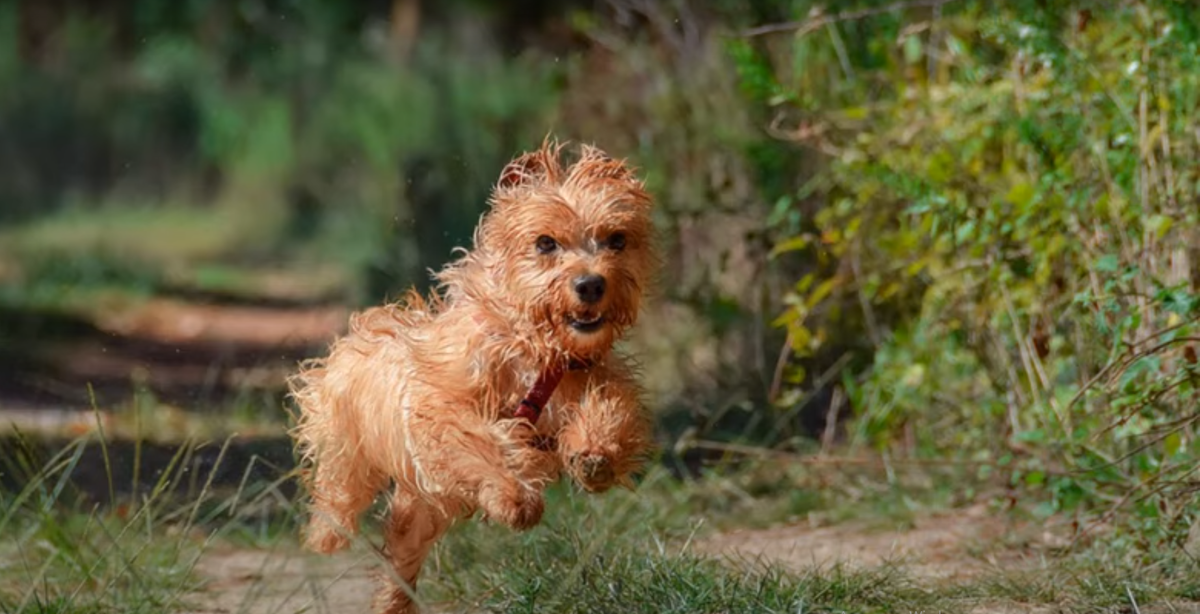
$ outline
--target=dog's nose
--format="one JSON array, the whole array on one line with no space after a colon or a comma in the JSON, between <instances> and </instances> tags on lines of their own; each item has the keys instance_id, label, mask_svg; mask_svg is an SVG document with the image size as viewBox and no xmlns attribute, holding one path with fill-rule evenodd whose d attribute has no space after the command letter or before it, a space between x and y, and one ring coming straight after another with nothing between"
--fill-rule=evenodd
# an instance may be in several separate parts
<instances>
[{"instance_id":1,"label":"dog's nose","mask_svg":"<svg viewBox=\"0 0 1200 614\"><path fill-rule=\"evenodd\" d=\"M604 277L594 274L590 274L577 277L574 281L574 288L581 301L586 303L593 304L597 302L603 297L606 287L606 281Z\"/></svg>"}]
</instances>

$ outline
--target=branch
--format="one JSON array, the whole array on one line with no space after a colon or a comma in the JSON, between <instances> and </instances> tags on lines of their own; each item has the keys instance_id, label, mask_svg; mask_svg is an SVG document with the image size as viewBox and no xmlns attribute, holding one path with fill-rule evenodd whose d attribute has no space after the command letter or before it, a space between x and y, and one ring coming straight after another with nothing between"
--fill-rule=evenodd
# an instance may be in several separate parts
<instances>
[{"instance_id":1,"label":"branch","mask_svg":"<svg viewBox=\"0 0 1200 614\"><path fill-rule=\"evenodd\" d=\"M1102 379L1108 376L1111 371L1116 370L1109 380L1110 381L1130 366L1137 360L1160 352L1175 343L1200 342L1200 337L1188 336L1173 339L1159 344L1149 349L1134 353L1119 363L1114 360L1104 367L1081 387L1067 404L1063 411L1068 411L1078 402ZM1160 331L1132 344L1134 346L1142 344L1180 326L1180 324L1165 331Z\"/></svg>"}]
</instances>

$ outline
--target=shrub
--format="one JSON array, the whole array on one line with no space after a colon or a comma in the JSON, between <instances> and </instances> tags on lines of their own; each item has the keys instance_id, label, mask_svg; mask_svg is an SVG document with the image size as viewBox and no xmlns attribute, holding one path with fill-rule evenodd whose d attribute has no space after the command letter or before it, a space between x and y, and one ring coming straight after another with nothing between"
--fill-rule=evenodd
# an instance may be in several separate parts
<instances>
[{"instance_id":1,"label":"shrub","mask_svg":"<svg viewBox=\"0 0 1200 614\"><path fill-rule=\"evenodd\" d=\"M795 285L781 319L801 357L851 330L866 331L856 349L873 357L870 366L845 383L855 412L854 441L909 455L947 455L991 463L1028 492L1046 495L1046 512L1096 506L1129 512L1144 537L1176 538L1187 520L1200 448L1195 432L1197 319L1196 206L1200 177L1196 128L1200 115L1196 16L1183 2L1113 2L1089 10L1056 2L955 2L889 12L872 10L873 3L839 3L840 14L816 13L799 32L744 39L738 46L744 87L775 112L776 134L820 152L825 162L788 209L804 216L801 229L776 252L801 251L821 265Z\"/></svg>"}]
</instances>

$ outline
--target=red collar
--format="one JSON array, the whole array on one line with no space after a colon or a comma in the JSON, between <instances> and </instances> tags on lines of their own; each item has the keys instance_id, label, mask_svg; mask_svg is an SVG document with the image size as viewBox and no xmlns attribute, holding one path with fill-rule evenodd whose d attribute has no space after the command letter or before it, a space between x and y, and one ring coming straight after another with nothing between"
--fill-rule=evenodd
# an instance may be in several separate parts
<instances>
[{"instance_id":1,"label":"red collar","mask_svg":"<svg viewBox=\"0 0 1200 614\"><path fill-rule=\"evenodd\" d=\"M594 365L594 361L571 359L564 369L562 365L556 365L543 370L531 388L518 405L513 414L515 418L524 418L532 424L536 424L544 408L567 370L574 371L588 370Z\"/></svg>"}]
</instances>

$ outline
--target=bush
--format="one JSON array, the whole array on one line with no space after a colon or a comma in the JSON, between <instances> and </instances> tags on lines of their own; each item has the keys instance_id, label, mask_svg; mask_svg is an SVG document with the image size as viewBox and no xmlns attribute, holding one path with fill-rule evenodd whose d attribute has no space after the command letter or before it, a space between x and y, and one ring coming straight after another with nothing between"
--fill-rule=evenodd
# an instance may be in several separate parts
<instances>
[{"instance_id":1,"label":"bush","mask_svg":"<svg viewBox=\"0 0 1200 614\"><path fill-rule=\"evenodd\" d=\"M825 167L795 197L804 228L777 251L798 250L823 264L795 286L783 317L798 355L810 354L849 329L867 331L856 349L873 357L870 366L845 382L855 416L854 441L908 455L946 455L990 463L1028 492L1046 496L1046 512L1096 506L1130 511L1148 538L1176 538L1195 507L1190 499L1200 448L1195 432L1197 380L1196 203L1200 180L1196 134L1200 88L1196 17L1182 2L1115 2L1088 11L1053 2L959 2L843 20L814 17L816 26L794 33L790 41L746 39L739 51L745 86L774 110L778 136L822 152ZM849 15L869 3L838 7Z\"/></svg>"}]
</instances>

